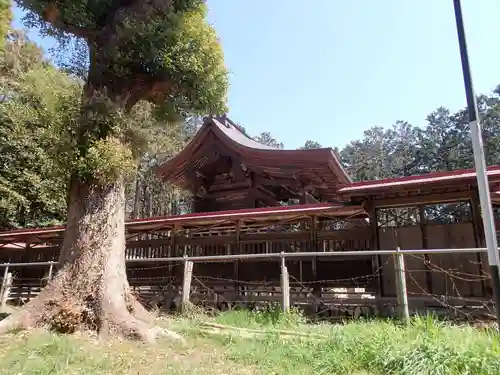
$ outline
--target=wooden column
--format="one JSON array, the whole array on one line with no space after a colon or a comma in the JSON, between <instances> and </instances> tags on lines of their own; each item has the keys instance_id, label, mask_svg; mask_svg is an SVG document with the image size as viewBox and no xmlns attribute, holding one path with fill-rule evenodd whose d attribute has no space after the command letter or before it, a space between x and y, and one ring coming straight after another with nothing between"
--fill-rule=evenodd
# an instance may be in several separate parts
<instances>
[{"instance_id":1,"label":"wooden column","mask_svg":"<svg viewBox=\"0 0 500 375\"><path fill-rule=\"evenodd\" d=\"M233 274L235 293L235 299L237 302L240 298L240 294L239 273L239 260L235 260L233 264ZM235 232L236 237L235 242L235 254L241 254L240 233L241 235L241 222L239 219L236 223Z\"/></svg>"},{"instance_id":2,"label":"wooden column","mask_svg":"<svg viewBox=\"0 0 500 375\"><path fill-rule=\"evenodd\" d=\"M486 247L484 235L484 229L481 214L479 197L478 190L474 189L471 193L471 198L469 201L469 205L471 212L473 229L476 247ZM484 276L483 263L484 254L476 253L476 258L478 265L478 270L480 277ZM482 295L486 297L488 293L486 291L486 285L485 280L481 277L481 287Z\"/></svg>"},{"instance_id":3,"label":"wooden column","mask_svg":"<svg viewBox=\"0 0 500 375\"><path fill-rule=\"evenodd\" d=\"M170 232L170 247L168 253L168 257L175 257L176 255L176 241L175 243L177 229L175 225L174 225ZM173 273L173 267L172 262L169 262L168 267L168 277L172 279Z\"/></svg>"},{"instance_id":4,"label":"wooden column","mask_svg":"<svg viewBox=\"0 0 500 375\"><path fill-rule=\"evenodd\" d=\"M182 256L188 256L188 249L190 245L185 244L183 247L183 251ZM186 237L189 239L191 236L189 228L187 231L185 228L184 233L186 233ZM190 241L188 241L189 244L192 242Z\"/></svg>"},{"instance_id":5,"label":"wooden column","mask_svg":"<svg viewBox=\"0 0 500 375\"><path fill-rule=\"evenodd\" d=\"M422 245L423 249L429 249L428 243L428 239L427 226L424 207L422 205L418 205L419 217L419 223L422 241ZM430 260L428 254L423 254L426 273L426 284L428 292L432 294L433 293L432 280L432 274L430 268Z\"/></svg>"},{"instance_id":6,"label":"wooden column","mask_svg":"<svg viewBox=\"0 0 500 375\"><path fill-rule=\"evenodd\" d=\"M249 207L252 208L257 208L258 206L256 190L257 188L256 177L254 172L250 172L250 175L251 187L249 190Z\"/></svg>"},{"instance_id":7,"label":"wooden column","mask_svg":"<svg viewBox=\"0 0 500 375\"><path fill-rule=\"evenodd\" d=\"M311 233L312 252L319 252L319 243L318 239L317 232L318 221L316 216L311 216ZM313 282L314 280L313 287L313 294L319 296L321 293L321 286L318 281L317 270L317 257L313 257L311 260L311 267Z\"/></svg>"},{"instance_id":8,"label":"wooden column","mask_svg":"<svg viewBox=\"0 0 500 375\"><path fill-rule=\"evenodd\" d=\"M364 204L366 210L369 216L369 220L371 231L371 248L375 250L380 250L379 230L378 225L378 211L373 201L367 200ZM383 263L381 255L373 255L372 258L372 269L377 281L376 280L376 284L377 290L376 291L377 305L381 304L381 299L384 295L383 275L382 268L381 269Z\"/></svg>"}]
</instances>

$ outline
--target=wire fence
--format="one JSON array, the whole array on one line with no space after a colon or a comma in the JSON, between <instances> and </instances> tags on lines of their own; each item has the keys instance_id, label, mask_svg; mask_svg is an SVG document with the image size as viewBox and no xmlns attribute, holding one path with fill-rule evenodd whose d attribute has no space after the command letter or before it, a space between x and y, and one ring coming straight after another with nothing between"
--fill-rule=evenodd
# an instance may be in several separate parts
<instances>
[{"instance_id":1,"label":"wire fence","mask_svg":"<svg viewBox=\"0 0 500 375\"><path fill-rule=\"evenodd\" d=\"M275 268L276 272L268 274L266 280L237 277L230 277L214 268L210 271L199 268L201 264L240 263L247 266L246 260L265 261L282 259L289 264L316 259L320 262L332 258L342 261L343 257L356 257L379 256L384 260L369 272L348 277L323 277L324 273L314 278L304 278L296 272L287 272L290 305L306 310L319 317L369 316L374 315L393 316L402 303L402 293L407 297L410 312L432 311L463 319L494 317L493 303L489 289L490 275L479 267L476 273L464 271L462 266L444 267L433 259L440 255L485 253L487 248L462 248L457 249L365 250L353 251L250 254L132 259L127 259L127 269L131 286L144 303L169 310L187 302L180 300L182 286L186 277L184 269L186 262L194 262L194 267L188 295L190 302L220 309L225 309L243 306L252 308L277 303L283 303L283 287L279 269ZM4 263L0 265L3 269L2 290L8 273L27 268L38 268L43 277L14 277L10 299L24 302L34 297L56 271L58 262L49 262ZM406 288L402 292L395 261L396 257L402 257L409 266L404 270ZM426 266L420 270L411 267L412 259ZM438 286L433 289L428 286L432 281Z\"/></svg>"}]
</instances>

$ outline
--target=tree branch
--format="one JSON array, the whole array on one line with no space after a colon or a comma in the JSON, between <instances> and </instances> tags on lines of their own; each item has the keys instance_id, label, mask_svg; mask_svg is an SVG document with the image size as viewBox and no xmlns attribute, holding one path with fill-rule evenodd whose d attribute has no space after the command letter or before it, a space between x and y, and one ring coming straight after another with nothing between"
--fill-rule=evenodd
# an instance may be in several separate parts
<instances>
[{"instance_id":1,"label":"tree branch","mask_svg":"<svg viewBox=\"0 0 500 375\"><path fill-rule=\"evenodd\" d=\"M122 91L127 94L127 107L132 108L139 100L147 100L154 103L165 101L165 96L170 92L175 89L170 80L142 75L137 75L128 86L127 88L123 88Z\"/></svg>"},{"instance_id":2,"label":"tree branch","mask_svg":"<svg viewBox=\"0 0 500 375\"><path fill-rule=\"evenodd\" d=\"M87 39L87 40L91 38L95 33L94 31L64 22L61 18L59 9L55 3L51 3L44 8L42 15L42 19L47 22L51 23L54 27L63 31L74 35L75 36Z\"/></svg>"},{"instance_id":3,"label":"tree branch","mask_svg":"<svg viewBox=\"0 0 500 375\"><path fill-rule=\"evenodd\" d=\"M97 18L96 25L99 27L105 27L109 24L113 22L114 18L120 9L133 6L141 2L139 0L113 0L109 7L103 11L101 15Z\"/></svg>"}]
</instances>

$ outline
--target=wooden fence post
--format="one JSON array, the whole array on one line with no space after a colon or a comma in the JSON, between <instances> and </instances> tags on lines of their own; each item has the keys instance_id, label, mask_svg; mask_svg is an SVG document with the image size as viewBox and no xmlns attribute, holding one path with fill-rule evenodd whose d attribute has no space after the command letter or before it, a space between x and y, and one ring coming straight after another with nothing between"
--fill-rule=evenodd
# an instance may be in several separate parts
<instances>
[{"instance_id":1,"label":"wooden fence post","mask_svg":"<svg viewBox=\"0 0 500 375\"><path fill-rule=\"evenodd\" d=\"M53 264L51 263L49 267L49 270L47 278L49 282L52 278L53 270Z\"/></svg>"},{"instance_id":2,"label":"wooden fence post","mask_svg":"<svg viewBox=\"0 0 500 375\"><path fill-rule=\"evenodd\" d=\"M182 293L181 308L181 312L185 312L189 304L191 284L193 267L193 262L187 260L187 256L184 256L184 271L183 282Z\"/></svg>"},{"instance_id":3,"label":"wooden fence post","mask_svg":"<svg viewBox=\"0 0 500 375\"><path fill-rule=\"evenodd\" d=\"M4 268L4 272L1 286L0 290L0 307L3 307L3 305L1 305L1 303L3 300L4 291L6 288L7 283L8 279L9 267L7 264Z\"/></svg>"},{"instance_id":4,"label":"wooden fence post","mask_svg":"<svg viewBox=\"0 0 500 375\"><path fill-rule=\"evenodd\" d=\"M281 280L282 302L282 310L284 313L288 312L288 311L290 307L290 295L289 280L289 276L287 268L285 264L285 259L283 251L281 254Z\"/></svg>"},{"instance_id":5,"label":"wooden fence post","mask_svg":"<svg viewBox=\"0 0 500 375\"><path fill-rule=\"evenodd\" d=\"M400 249L401 248L397 247L397 252L394 257L396 277L395 276L396 283L397 301L397 305L398 316L402 319L409 320L410 316L409 311L407 290L405 269L404 254L400 253Z\"/></svg>"},{"instance_id":6,"label":"wooden fence post","mask_svg":"<svg viewBox=\"0 0 500 375\"><path fill-rule=\"evenodd\" d=\"M4 286L7 279L7 275L9 271L9 267L7 263L4 268L4 272L0 291L0 295L3 290L4 290Z\"/></svg>"},{"instance_id":7,"label":"wooden fence post","mask_svg":"<svg viewBox=\"0 0 500 375\"><path fill-rule=\"evenodd\" d=\"M10 289L12 284L12 273L8 273L8 266L5 267L4 277L2 281L2 286L0 292L0 309L3 310L5 309L8 297L10 293Z\"/></svg>"}]
</instances>

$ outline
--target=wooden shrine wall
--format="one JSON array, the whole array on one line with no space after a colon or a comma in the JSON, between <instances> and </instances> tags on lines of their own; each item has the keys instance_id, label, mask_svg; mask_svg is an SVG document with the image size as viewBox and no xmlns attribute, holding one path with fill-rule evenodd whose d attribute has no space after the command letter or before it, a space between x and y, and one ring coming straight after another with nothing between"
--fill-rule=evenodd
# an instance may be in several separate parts
<instances>
[{"instance_id":1,"label":"wooden shrine wall","mask_svg":"<svg viewBox=\"0 0 500 375\"><path fill-rule=\"evenodd\" d=\"M405 256L405 262L407 273L407 285L409 296L427 294L436 296L463 297L482 297L491 294L490 281L487 272L487 265L486 254L476 253L464 253L460 254L445 254L409 255ZM429 224L425 225L428 249L466 248L476 248L473 226L473 223L456 223L454 224ZM394 249L398 246L402 249L424 249L421 227L417 226L408 226L396 228L379 228L380 249ZM396 296L396 289L394 276L394 263L391 256L382 256L383 282L383 291L385 296Z\"/></svg>"},{"instance_id":2,"label":"wooden shrine wall","mask_svg":"<svg viewBox=\"0 0 500 375\"><path fill-rule=\"evenodd\" d=\"M485 258L482 254L472 254L415 255L405 255L409 297L448 298L486 297L491 295ZM290 277L290 285L298 290L296 295L311 295L311 290L320 290L317 296L323 296L332 288L362 288L367 293L377 294L378 285L378 273L371 256L358 257L320 257L286 261ZM312 242L310 232L274 233L268 237L257 234L242 237L239 246L241 254L287 252L365 250L372 249L370 230L366 227L341 231L318 231L318 243ZM240 298L245 294L242 290L279 287L280 273L279 259L266 260L261 258L218 263L196 263L193 272L193 285L213 290L229 290ZM168 238L128 242L127 259L170 257L186 255L214 255L235 254L237 247L232 236L215 236L178 239L174 247ZM128 264L128 274L131 286L145 288L161 288L169 284L178 286L182 284L183 262L169 263L138 263ZM426 224L427 248L453 248L476 247L472 223ZM379 229L380 249L421 249L423 241L421 225ZM48 274L48 267L14 267L15 283L23 295L36 293L41 284L41 279ZM0 263L11 262L31 262L57 260L58 247L31 250L27 251L0 251ZM394 265L392 256L381 256L382 282L382 297L395 297Z\"/></svg>"}]
</instances>

